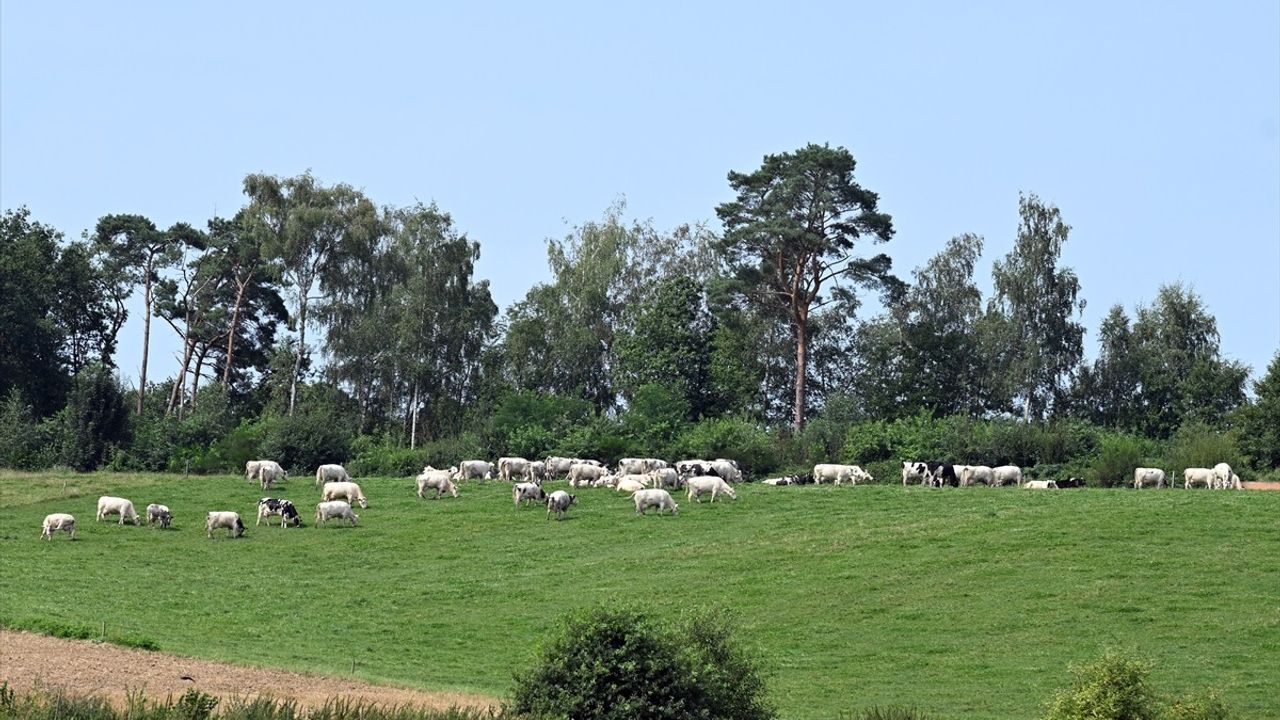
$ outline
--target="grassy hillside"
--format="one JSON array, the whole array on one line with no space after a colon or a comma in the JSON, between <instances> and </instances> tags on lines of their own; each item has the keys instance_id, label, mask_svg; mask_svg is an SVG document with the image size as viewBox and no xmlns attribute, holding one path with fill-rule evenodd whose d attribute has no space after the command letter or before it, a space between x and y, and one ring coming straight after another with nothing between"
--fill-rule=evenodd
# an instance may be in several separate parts
<instances>
[{"instance_id":1,"label":"grassy hillside","mask_svg":"<svg viewBox=\"0 0 1280 720\"><path fill-rule=\"evenodd\" d=\"M772 671L771 688L785 718L835 718L842 711L874 703L912 704L949 718L1033 718L1073 661L1092 659L1107 645L1136 651L1156 661L1154 684L1163 693L1218 687L1244 717L1280 717L1280 493L1257 492L958 489L742 486L738 503L682 504L680 517L636 517L627 497L607 490L586 490L566 522L546 521L538 508L513 509L508 486L467 484L457 499L418 501L410 479L362 479L370 504L356 529L311 526L318 490L304 477L273 493L303 506L306 528L252 527L259 489L236 477L0 475L0 621L21 626L62 625L149 641L162 650L239 662L346 675L413 685L502 694L554 619L569 608L617 597L671 615L694 603L730 608ZM173 531L93 523L97 497L104 492L130 497L141 511L148 502L165 502L176 512ZM238 509L251 527L244 540L205 539L202 514L213 509ZM77 515L78 540L38 541L40 519L55 510Z\"/></svg>"}]
</instances>

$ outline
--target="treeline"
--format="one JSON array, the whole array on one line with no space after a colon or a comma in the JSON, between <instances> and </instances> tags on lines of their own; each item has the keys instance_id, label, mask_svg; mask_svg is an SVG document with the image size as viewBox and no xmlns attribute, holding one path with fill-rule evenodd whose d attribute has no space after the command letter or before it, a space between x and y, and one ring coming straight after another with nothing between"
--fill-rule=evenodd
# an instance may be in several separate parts
<instances>
[{"instance_id":1,"label":"treeline","mask_svg":"<svg viewBox=\"0 0 1280 720\"><path fill-rule=\"evenodd\" d=\"M835 459L888 465L899 456L1080 466L1098 462L1100 448L1127 443L1153 462L1176 453L1177 437L1216 437L1240 466L1265 472L1280 465L1280 355L1247 398L1248 368L1222 355L1214 317L1191 288L1163 284L1149 305L1112 308L1100 327L1098 359L1083 361L1082 291L1075 273L1058 260L1071 231L1057 208L1032 194L1018 198L1019 227L1012 251L993 263L993 296L984 299L974 274L985 240L972 234L954 237L906 279L895 276L889 256L867 251L893 240L893 221L854 177L855 161L845 149L813 145L766 158L757 171L728 173L735 200L715 207L723 232L693 223L667 231L628 217L621 202L547 245L551 276L501 313L474 268L482 248L435 205L387 208L346 184L326 185L313 177L246 176L244 205L231 217L161 229L141 215L107 214L77 242L33 218L26 208L7 210L0 227L0 466L234 471L252 456L274 457L295 468L355 460L368 472L402 472L472 456L567 454L613 459L625 455L733 455L757 474ZM147 373L151 331L175 333L182 347L176 374L158 380ZM140 343L143 359L138 387L124 388L115 371L118 343ZM1036 435L1047 451L1025 452L1005 443L980 449L973 439L1006 433ZM135 293L147 309L142 337L120 336ZM935 440L905 440L886 429L911 425ZM863 321L854 312L872 296L884 311Z\"/></svg>"}]
</instances>

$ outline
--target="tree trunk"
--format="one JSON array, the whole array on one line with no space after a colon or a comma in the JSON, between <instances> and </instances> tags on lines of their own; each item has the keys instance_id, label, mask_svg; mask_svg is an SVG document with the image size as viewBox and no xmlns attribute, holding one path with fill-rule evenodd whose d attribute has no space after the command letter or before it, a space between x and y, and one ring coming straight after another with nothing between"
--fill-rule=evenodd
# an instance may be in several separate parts
<instances>
[{"instance_id":1,"label":"tree trunk","mask_svg":"<svg viewBox=\"0 0 1280 720\"><path fill-rule=\"evenodd\" d=\"M151 316L152 293L151 270L152 261L149 259L144 268L145 277L144 282L144 334L140 375L136 414L141 415L143 411L147 381L150 324Z\"/></svg>"},{"instance_id":2,"label":"tree trunk","mask_svg":"<svg viewBox=\"0 0 1280 720\"><path fill-rule=\"evenodd\" d=\"M251 275L242 283L237 280L237 292L233 308L227 345L226 358L222 381L224 388L228 386L233 360L234 343L238 330L239 312L246 289L251 279Z\"/></svg>"},{"instance_id":3,"label":"tree trunk","mask_svg":"<svg viewBox=\"0 0 1280 720\"><path fill-rule=\"evenodd\" d=\"M794 384L795 388L794 427L797 431L803 429L805 421L805 408L807 364L807 328L804 322L798 320L795 325L796 355L796 372Z\"/></svg>"},{"instance_id":4,"label":"tree trunk","mask_svg":"<svg viewBox=\"0 0 1280 720\"><path fill-rule=\"evenodd\" d=\"M419 402L419 396L418 383L415 379L414 385L411 415L411 429L410 433L411 445L411 449L416 448L416 441L417 425Z\"/></svg>"},{"instance_id":5,"label":"tree trunk","mask_svg":"<svg viewBox=\"0 0 1280 720\"><path fill-rule=\"evenodd\" d=\"M309 287L300 289L303 293L300 303L299 318L299 342L295 357L294 367L290 387L289 416L293 417L296 400L296 389L303 355L305 351L305 332L307 308L307 297L305 293L309 292Z\"/></svg>"},{"instance_id":6,"label":"tree trunk","mask_svg":"<svg viewBox=\"0 0 1280 720\"><path fill-rule=\"evenodd\" d=\"M196 362L193 374L191 396L192 400L191 407L194 410L196 406L196 402L203 365L210 349L210 344L203 344L200 351L196 357Z\"/></svg>"}]
</instances>

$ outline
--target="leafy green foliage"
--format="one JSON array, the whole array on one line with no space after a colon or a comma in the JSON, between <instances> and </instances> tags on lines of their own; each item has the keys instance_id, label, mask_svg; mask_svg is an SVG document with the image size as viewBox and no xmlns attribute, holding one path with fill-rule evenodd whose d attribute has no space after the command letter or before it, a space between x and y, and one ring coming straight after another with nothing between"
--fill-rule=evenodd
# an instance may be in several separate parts
<instances>
[{"instance_id":1,"label":"leafy green foliage","mask_svg":"<svg viewBox=\"0 0 1280 720\"><path fill-rule=\"evenodd\" d=\"M54 441L59 463L83 471L91 470L100 466L111 450L126 439L128 413L119 382L111 369L101 365L90 365L83 369L73 380L66 407L58 413L52 421L57 436Z\"/></svg>"},{"instance_id":2,"label":"leafy green foliage","mask_svg":"<svg viewBox=\"0 0 1280 720\"><path fill-rule=\"evenodd\" d=\"M1107 651L1098 661L1082 666L1072 668L1075 678L1070 687L1058 691L1050 703L1044 720L1157 720L1157 699L1148 685L1150 667L1148 663L1127 657L1115 651Z\"/></svg>"},{"instance_id":3,"label":"leafy green foliage","mask_svg":"<svg viewBox=\"0 0 1280 720\"><path fill-rule=\"evenodd\" d=\"M1204 467L1211 468L1218 463L1225 462L1235 468L1242 467L1241 458L1231 435L1221 432L1201 423L1191 422L1182 426L1169 441L1165 464L1180 471L1174 476L1181 478L1180 469L1194 467Z\"/></svg>"},{"instance_id":4,"label":"leafy green foliage","mask_svg":"<svg viewBox=\"0 0 1280 720\"><path fill-rule=\"evenodd\" d=\"M1149 466L1148 453L1144 443L1136 437L1120 434L1108 434L1103 437L1091 469L1093 482L1101 487L1123 487L1132 483L1135 468Z\"/></svg>"},{"instance_id":5,"label":"leafy green foliage","mask_svg":"<svg viewBox=\"0 0 1280 720\"><path fill-rule=\"evenodd\" d=\"M708 459L721 458L730 458L737 461L746 478L759 477L773 470L777 463L773 449L773 442L768 434L754 423L739 418L718 418L704 420L691 426L675 441L681 455Z\"/></svg>"},{"instance_id":6,"label":"leafy green foliage","mask_svg":"<svg viewBox=\"0 0 1280 720\"><path fill-rule=\"evenodd\" d=\"M541 717L583 720L647 720L687 718L765 720L775 716L765 699L764 683L755 660L739 645L729 624L713 611L688 612L675 625L663 624L636 608L615 604L597 606L571 616L544 647L531 668L516 674L512 710Z\"/></svg>"},{"instance_id":7,"label":"leafy green foliage","mask_svg":"<svg viewBox=\"0 0 1280 720\"><path fill-rule=\"evenodd\" d=\"M1268 366L1265 376L1255 382L1254 389L1256 396L1255 402L1241 409L1238 418L1240 447L1254 469L1260 470L1280 468L1280 352L1277 352Z\"/></svg>"},{"instance_id":8,"label":"leafy green foliage","mask_svg":"<svg viewBox=\"0 0 1280 720\"><path fill-rule=\"evenodd\" d=\"M1228 720L1230 713L1229 707L1215 691L1204 691L1196 694L1177 697L1168 702L1160 720Z\"/></svg>"}]
</instances>

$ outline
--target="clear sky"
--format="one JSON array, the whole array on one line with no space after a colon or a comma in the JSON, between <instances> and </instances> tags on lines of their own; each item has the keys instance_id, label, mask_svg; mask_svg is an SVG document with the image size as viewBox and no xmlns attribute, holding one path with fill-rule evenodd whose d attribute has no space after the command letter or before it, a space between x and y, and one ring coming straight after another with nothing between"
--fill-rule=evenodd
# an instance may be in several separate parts
<instances>
[{"instance_id":1,"label":"clear sky","mask_svg":"<svg viewBox=\"0 0 1280 720\"><path fill-rule=\"evenodd\" d=\"M1262 371L1280 345L1280 2L773 2L520 3L370 2L68 2L4 0L0 8L0 207L29 206L35 218L76 237L107 213L142 213L161 225L231 214L242 205L241 180L250 171L292 176L309 169L325 183L347 182L388 206L435 200L482 249L478 275L489 280L503 309L546 276L545 243L625 196L630 214L665 228L703 220L718 229L714 207L732 197L725 173L757 169L763 156L815 142L847 147L858 161L857 178L894 218L897 236L884 247L903 278L960 232L987 238L979 279L990 289L989 263L1013 247L1019 190L1058 205L1072 230L1063 260L1080 274L1091 354L1099 321L1113 303L1150 303L1160 283L1187 282L1217 317L1225 355ZM153 375L173 372L178 344L163 326L153 356ZM123 373L136 378L141 344L125 340L118 359ZM141 337L136 317L124 331Z\"/></svg>"}]
</instances>

